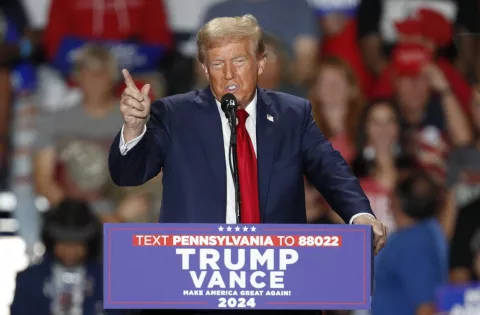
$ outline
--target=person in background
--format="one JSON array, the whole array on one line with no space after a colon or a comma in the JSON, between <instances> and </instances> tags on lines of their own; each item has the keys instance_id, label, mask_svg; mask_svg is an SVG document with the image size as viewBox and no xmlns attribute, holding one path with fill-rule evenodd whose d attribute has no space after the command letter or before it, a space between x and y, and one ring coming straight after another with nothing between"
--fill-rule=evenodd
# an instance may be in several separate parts
<instances>
[{"instance_id":1,"label":"person in background","mask_svg":"<svg viewBox=\"0 0 480 315\"><path fill-rule=\"evenodd\" d=\"M396 47L393 53L393 72L394 100L400 111L402 131L404 137L402 145L408 154L412 155L420 165L428 170L430 174L443 185L445 178L446 159L451 146L461 146L471 142L471 130L467 118L442 71L432 61L431 52L422 45L413 44L403 44Z\"/></svg>"},{"instance_id":2,"label":"person in background","mask_svg":"<svg viewBox=\"0 0 480 315\"><path fill-rule=\"evenodd\" d=\"M65 200L56 207L47 212L44 224L42 236L46 251L42 261L38 264L29 267L17 274L14 298L10 308L10 315L23 315L27 314L46 315L58 314L109 315L120 315L125 313L120 310L103 310L103 268L98 259L100 254L102 226L86 203L69 200Z\"/></svg>"},{"instance_id":3,"label":"person in background","mask_svg":"<svg viewBox=\"0 0 480 315\"><path fill-rule=\"evenodd\" d=\"M372 315L404 315L408 314L425 315L435 315L435 308L436 288L448 282L448 262L447 241L444 230L436 217L441 206L442 188L436 185L429 176L417 169L408 177L400 182L395 190L392 207L397 227L397 231L391 234L383 252L376 260L375 269L375 294L372 299Z\"/></svg>"},{"instance_id":4,"label":"person in background","mask_svg":"<svg viewBox=\"0 0 480 315\"><path fill-rule=\"evenodd\" d=\"M110 51L99 45L88 45L83 47L75 65L75 78L83 93L82 103L72 108L53 113L46 113L38 118L38 136L35 146L34 168L35 182L37 193L47 198L52 205L56 205L67 197L89 202L96 213L106 222L119 220L116 211L116 202L113 197L115 189L108 173L107 157L109 144L115 137L118 125L123 120L118 109L118 100L112 92L118 76L117 63Z\"/></svg>"},{"instance_id":5,"label":"person in background","mask_svg":"<svg viewBox=\"0 0 480 315\"><path fill-rule=\"evenodd\" d=\"M211 20L218 17L226 17L241 16L245 14L252 14L259 22L263 31L270 33L277 37L287 49L290 58L292 62L288 67L295 84L304 84L314 75L313 71L317 62L319 37L318 29L318 25L315 18L315 13L306 0L227 0L220 3L213 5L207 12L203 20L206 23Z\"/></svg>"},{"instance_id":6,"label":"person in background","mask_svg":"<svg viewBox=\"0 0 480 315\"><path fill-rule=\"evenodd\" d=\"M472 118L474 129L475 140L470 144L466 146L457 148L451 153L447 170L447 186L454 191L456 204L458 211L458 218L456 221L456 226L451 245L450 260L450 265L451 269L450 276L452 281L456 283L464 283L479 279L474 270L474 261L476 254L472 249L472 242L478 242L480 233L480 213L478 210L480 206L480 92L477 91L475 97L472 101Z\"/></svg>"},{"instance_id":7,"label":"person in background","mask_svg":"<svg viewBox=\"0 0 480 315\"><path fill-rule=\"evenodd\" d=\"M423 46L429 50L432 54L432 60L444 75L458 100L462 108L466 113L470 113L470 104L472 96L472 88L459 71L453 65L449 60L442 55L442 51L451 44L453 36L453 27L450 21L441 13L435 10L427 8L419 8L414 16L396 22L395 25L398 35L397 45L406 44L418 44ZM372 97L379 97L383 98L392 97L394 91L392 81L392 73L394 70L390 63L381 74L377 81L373 86L370 95Z\"/></svg>"},{"instance_id":8,"label":"person in background","mask_svg":"<svg viewBox=\"0 0 480 315\"><path fill-rule=\"evenodd\" d=\"M12 88L12 72L15 72L17 80L16 89L32 88L32 83L34 69L31 63L37 56L40 50L41 40L41 32L33 29L28 20L27 15L21 2L13 0L0 1L0 106L0 189L4 189L7 185L7 164L10 153L10 138L9 133L12 120L13 111L11 110L12 102L12 98L17 91Z\"/></svg>"},{"instance_id":9,"label":"person in background","mask_svg":"<svg viewBox=\"0 0 480 315\"><path fill-rule=\"evenodd\" d=\"M339 151L344 159L350 164L355 155L355 141L358 122L358 118L363 106L363 98L355 76L347 63L336 57L329 57L321 61L316 73L316 77L311 86L309 98L312 103L312 109L314 118L317 124L323 133L329 140L335 149Z\"/></svg>"},{"instance_id":10,"label":"person in background","mask_svg":"<svg viewBox=\"0 0 480 315\"><path fill-rule=\"evenodd\" d=\"M363 106L363 98L356 77L347 63L339 58L330 56L321 61L317 69L316 76L311 86L309 93L309 98L312 104L312 110L314 119L317 125L333 146L342 156L349 165L355 156L355 147L354 142L358 119L359 114ZM322 197L306 179L305 184L307 207L307 214L309 222L320 223L324 222L339 223L344 223L342 219L332 210Z\"/></svg>"},{"instance_id":11,"label":"person in background","mask_svg":"<svg viewBox=\"0 0 480 315\"><path fill-rule=\"evenodd\" d=\"M374 213L379 220L386 226L389 233L395 231L396 226L391 207L391 197L398 181L408 173L413 163L402 151L400 144L400 118L398 112L389 100L377 100L367 106L361 119L362 125L358 133L358 154L352 164L352 172L360 179L360 183L370 201Z\"/></svg>"},{"instance_id":12,"label":"person in background","mask_svg":"<svg viewBox=\"0 0 480 315\"><path fill-rule=\"evenodd\" d=\"M268 51L267 60L267 65L265 70L259 78L258 84L260 88L279 91L295 95L304 98L306 93L301 86L292 83L289 74L288 64L290 64L290 59L282 42L272 35L264 32L263 36L267 53Z\"/></svg>"}]
</instances>

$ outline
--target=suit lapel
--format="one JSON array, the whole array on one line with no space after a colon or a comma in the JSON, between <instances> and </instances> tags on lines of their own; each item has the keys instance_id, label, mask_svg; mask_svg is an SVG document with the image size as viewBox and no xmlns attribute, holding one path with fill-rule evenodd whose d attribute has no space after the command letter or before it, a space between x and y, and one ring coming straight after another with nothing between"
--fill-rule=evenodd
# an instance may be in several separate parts
<instances>
[{"instance_id":1,"label":"suit lapel","mask_svg":"<svg viewBox=\"0 0 480 315\"><path fill-rule=\"evenodd\" d=\"M226 207L226 187L227 183L226 178L226 166L223 137L222 123L214 97L210 90L209 86L205 90L201 91L194 101L199 105L200 109L195 117L198 130L209 164L217 186L221 202L221 207L218 208L223 210L222 214L224 223L226 217L225 209Z\"/></svg>"},{"instance_id":2,"label":"suit lapel","mask_svg":"<svg viewBox=\"0 0 480 315\"><path fill-rule=\"evenodd\" d=\"M273 102L269 96L261 89L258 89L257 112L257 132L257 157L258 169L259 191L260 207L262 223L264 220L266 209L266 204L270 183L274 158L274 154L277 141L277 131L279 120L279 115L273 106Z\"/></svg>"}]
</instances>

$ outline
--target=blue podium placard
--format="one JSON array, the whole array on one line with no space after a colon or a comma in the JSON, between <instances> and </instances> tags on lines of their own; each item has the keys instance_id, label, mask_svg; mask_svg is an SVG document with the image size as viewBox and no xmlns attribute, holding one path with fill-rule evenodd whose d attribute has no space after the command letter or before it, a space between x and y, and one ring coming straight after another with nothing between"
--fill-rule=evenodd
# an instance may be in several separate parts
<instances>
[{"instance_id":1,"label":"blue podium placard","mask_svg":"<svg viewBox=\"0 0 480 315\"><path fill-rule=\"evenodd\" d=\"M480 315L480 283L473 283L466 285L446 285L441 287L437 292L437 312L440 314L463 315Z\"/></svg>"},{"instance_id":2,"label":"blue podium placard","mask_svg":"<svg viewBox=\"0 0 480 315\"><path fill-rule=\"evenodd\" d=\"M104 308L109 309L203 309L287 310L370 309L372 264L372 231L370 226L350 225L303 225L267 224L251 225L203 224L112 224L104 224Z\"/></svg>"}]
</instances>

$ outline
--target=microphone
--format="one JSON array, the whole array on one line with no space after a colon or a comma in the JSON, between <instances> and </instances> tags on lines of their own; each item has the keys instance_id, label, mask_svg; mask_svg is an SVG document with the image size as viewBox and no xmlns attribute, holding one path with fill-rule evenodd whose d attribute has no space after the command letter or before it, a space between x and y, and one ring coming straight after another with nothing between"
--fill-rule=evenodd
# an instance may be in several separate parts
<instances>
[{"instance_id":1,"label":"microphone","mask_svg":"<svg viewBox=\"0 0 480 315\"><path fill-rule=\"evenodd\" d=\"M233 179L234 183L235 195L235 207L237 220L237 224L241 222L240 213L240 191L239 186L238 163L237 151L236 114L236 110L238 106L237 100L235 96L230 93L226 93L221 99L221 108L225 115L228 120L231 132L229 148L229 164Z\"/></svg>"},{"instance_id":2,"label":"microphone","mask_svg":"<svg viewBox=\"0 0 480 315\"><path fill-rule=\"evenodd\" d=\"M221 106L222 110L225 114L228 119L232 111L235 111L238 105L237 102L236 98L233 94L230 93L224 94L221 99Z\"/></svg>"}]
</instances>

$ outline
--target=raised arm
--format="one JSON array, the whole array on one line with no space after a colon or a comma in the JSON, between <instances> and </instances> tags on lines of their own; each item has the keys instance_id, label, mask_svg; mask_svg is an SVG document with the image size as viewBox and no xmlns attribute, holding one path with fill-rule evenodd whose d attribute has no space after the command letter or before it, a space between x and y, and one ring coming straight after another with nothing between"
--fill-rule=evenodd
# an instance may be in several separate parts
<instances>
[{"instance_id":1,"label":"raised arm","mask_svg":"<svg viewBox=\"0 0 480 315\"><path fill-rule=\"evenodd\" d=\"M170 135L168 116L169 111L165 103L159 100L152 104L148 96L150 85L145 85L140 91L135 85L128 71L123 70L126 86L125 90L122 96L120 108L124 120L124 124L121 130L117 135L110 149L109 160L109 168L112 179L114 183L120 186L137 186L146 182L159 174L163 165L169 143Z\"/></svg>"}]
</instances>

